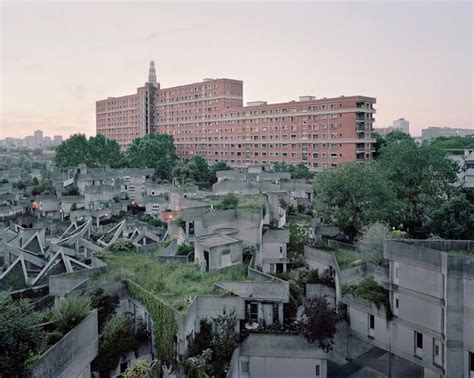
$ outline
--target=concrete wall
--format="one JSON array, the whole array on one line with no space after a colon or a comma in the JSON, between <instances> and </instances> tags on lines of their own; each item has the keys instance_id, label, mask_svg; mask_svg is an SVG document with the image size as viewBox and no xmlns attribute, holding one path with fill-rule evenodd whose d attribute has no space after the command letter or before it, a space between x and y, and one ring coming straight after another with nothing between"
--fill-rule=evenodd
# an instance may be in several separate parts
<instances>
[{"instance_id":1,"label":"concrete wall","mask_svg":"<svg viewBox=\"0 0 474 378\"><path fill-rule=\"evenodd\" d=\"M238 265L242 264L243 259L242 254L242 244L240 241L235 243L218 246L212 248L208 248L197 241L195 244L195 261L200 267L201 271L206 271L206 262L204 256L205 251L209 252L209 270L216 270L226 268L231 266ZM230 249L230 254L228 258L222 253Z\"/></svg>"},{"instance_id":2,"label":"concrete wall","mask_svg":"<svg viewBox=\"0 0 474 378\"><path fill-rule=\"evenodd\" d=\"M239 377L260 378L286 378L290 377L295 378L302 378L315 377L315 366L320 364L320 377L327 377L327 364L325 359L297 358L293 357L289 358L276 357L254 356L245 357L240 355L239 362L249 362L249 374L247 375L241 371L241 366L239 366Z\"/></svg>"},{"instance_id":3,"label":"concrete wall","mask_svg":"<svg viewBox=\"0 0 474 378\"><path fill-rule=\"evenodd\" d=\"M90 364L96 356L98 352L98 335L97 312L95 309L91 314L42 355L37 363L31 369L33 378L55 377L66 378L75 377L79 377L83 378L90 377Z\"/></svg>"}]
</instances>

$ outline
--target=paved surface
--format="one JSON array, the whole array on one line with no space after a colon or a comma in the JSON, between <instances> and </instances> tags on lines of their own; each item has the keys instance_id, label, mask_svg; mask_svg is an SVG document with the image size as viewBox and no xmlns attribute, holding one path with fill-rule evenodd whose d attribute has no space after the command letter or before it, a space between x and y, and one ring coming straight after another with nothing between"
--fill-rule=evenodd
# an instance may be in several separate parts
<instances>
[{"instance_id":1,"label":"paved surface","mask_svg":"<svg viewBox=\"0 0 474 378\"><path fill-rule=\"evenodd\" d=\"M389 369L389 364L388 353L384 350L380 349L365 341L350 335L350 331L348 325L344 322L340 322L337 327L337 332L335 338L335 343L328 362L328 378L384 378L388 377ZM399 357L392 356L392 378L421 378L424 376L422 367Z\"/></svg>"}]
</instances>

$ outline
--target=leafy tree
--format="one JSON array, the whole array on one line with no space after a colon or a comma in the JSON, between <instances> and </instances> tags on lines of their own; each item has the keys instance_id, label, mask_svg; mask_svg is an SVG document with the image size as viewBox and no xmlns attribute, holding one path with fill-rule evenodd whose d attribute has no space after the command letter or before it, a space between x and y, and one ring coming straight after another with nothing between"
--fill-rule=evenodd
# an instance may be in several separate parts
<instances>
[{"instance_id":1,"label":"leafy tree","mask_svg":"<svg viewBox=\"0 0 474 378\"><path fill-rule=\"evenodd\" d=\"M373 133L373 137L377 140L374 146L375 151L373 154L374 159L377 159L379 157L381 149L386 146L393 143L397 143L401 141L408 140L413 140L410 135L400 131L395 130L391 132L384 136L382 136L376 132Z\"/></svg>"},{"instance_id":2,"label":"leafy tree","mask_svg":"<svg viewBox=\"0 0 474 378\"><path fill-rule=\"evenodd\" d=\"M300 330L303 335L309 343L313 343L318 342L319 347L327 352L331 350L334 343L333 339L336 332L336 313L334 309L330 308L326 300L323 296L315 296L304 301L304 306L303 319Z\"/></svg>"},{"instance_id":3,"label":"leafy tree","mask_svg":"<svg viewBox=\"0 0 474 378\"><path fill-rule=\"evenodd\" d=\"M97 288L91 297L91 307L98 309L98 321L99 329L101 329L103 324L113 315L115 314L116 309L120 302L118 295L106 292L101 288Z\"/></svg>"},{"instance_id":4,"label":"leafy tree","mask_svg":"<svg viewBox=\"0 0 474 378\"><path fill-rule=\"evenodd\" d=\"M172 173L177 161L177 155L172 136L165 134L148 134L143 137L135 139L129 147L126 153L127 161L130 167L137 168L155 168L155 176L160 179L169 180L172 178Z\"/></svg>"},{"instance_id":5,"label":"leafy tree","mask_svg":"<svg viewBox=\"0 0 474 378\"><path fill-rule=\"evenodd\" d=\"M121 154L120 147L116 140L112 139L109 139L104 136L100 134L94 137L90 137L88 143L87 154L85 163L89 167L97 167L105 165L109 165L113 168L123 167L124 163L123 155Z\"/></svg>"},{"instance_id":6,"label":"leafy tree","mask_svg":"<svg viewBox=\"0 0 474 378\"><path fill-rule=\"evenodd\" d=\"M338 227L352 240L366 226L377 221L390 223L399 218L398 208L399 204L392 186L379 168L372 166L355 162L339 165L317 174L314 181L316 211L320 217L333 223Z\"/></svg>"},{"instance_id":7,"label":"leafy tree","mask_svg":"<svg viewBox=\"0 0 474 378\"><path fill-rule=\"evenodd\" d=\"M122 167L124 163L119 144L115 140L106 138L102 135L98 135L94 137L90 137L88 141L84 134L75 134L55 148L56 154L54 159L54 163L57 168L76 166L80 164L85 164L89 167L98 167L104 165L109 165L112 167Z\"/></svg>"},{"instance_id":8,"label":"leafy tree","mask_svg":"<svg viewBox=\"0 0 474 378\"><path fill-rule=\"evenodd\" d=\"M309 179L313 177L313 174L310 172L308 167L304 163L300 163L296 165L289 164L283 163L276 163L273 165L273 169L277 172L286 172L290 173L292 179Z\"/></svg>"},{"instance_id":9,"label":"leafy tree","mask_svg":"<svg viewBox=\"0 0 474 378\"><path fill-rule=\"evenodd\" d=\"M377 162L378 168L383 171L390 183L390 187L394 189L400 204L403 217L403 229L415 234L419 231L423 221L428 213L442 204L447 196L453 189L452 185L456 179L457 167L456 163L447 157L445 152L426 143L418 145L413 140L403 140L397 143L388 144L381 149L381 155ZM380 208L385 208L388 201L378 201L378 205L385 204ZM373 220L386 221L381 216Z\"/></svg>"},{"instance_id":10,"label":"leafy tree","mask_svg":"<svg viewBox=\"0 0 474 378\"><path fill-rule=\"evenodd\" d=\"M474 136L465 137L457 136L450 137L439 137L434 139L430 142L430 146L445 150L450 149L470 149L474 148Z\"/></svg>"},{"instance_id":11,"label":"leafy tree","mask_svg":"<svg viewBox=\"0 0 474 378\"><path fill-rule=\"evenodd\" d=\"M230 170L232 169L228 163L224 161L220 161L216 163L211 167L211 169L213 172Z\"/></svg>"},{"instance_id":12,"label":"leafy tree","mask_svg":"<svg viewBox=\"0 0 474 378\"><path fill-rule=\"evenodd\" d=\"M28 375L28 360L38 353L43 342L44 335L38 328L34 327L40 320L39 314L34 311L30 303L24 300L17 302L13 302L8 292L1 292L0 298L0 375L7 377L22 377Z\"/></svg>"},{"instance_id":13,"label":"leafy tree","mask_svg":"<svg viewBox=\"0 0 474 378\"><path fill-rule=\"evenodd\" d=\"M210 186L211 178L211 172L208 165L206 160L200 156L195 156L190 159L181 161L177 164L173 172L173 176L184 182L192 182L196 183L201 186L206 187Z\"/></svg>"},{"instance_id":14,"label":"leafy tree","mask_svg":"<svg viewBox=\"0 0 474 378\"><path fill-rule=\"evenodd\" d=\"M232 169L228 164L228 163L224 161L220 161L211 166L210 171L210 183L211 185L218 181L217 180L216 172L221 171L231 170Z\"/></svg>"},{"instance_id":15,"label":"leafy tree","mask_svg":"<svg viewBox=\"0 0 474 378\"><path fill-rule=\"evenodd\" d=\"M366 260L373 261L377 263L383 259L383 242L387 237L389 232L389 228L384 224L377 222L365 227L362 231L362 237L359 241L358 247L361 253L365 256Z\"/></svg>"},{"instance_id":16,"label":"leafy tree","mask_svg":"<svg viewBox=\"0 0 474 378\"><path fill-rule=\"evenodd\" d=\"M464 193L460 193L452 197L438 208L434 208L427 216L427 220L424 226L426 233L430 233L446 239L463 239L470 240L474 239L474 203L469 201Z\"/></svg>"},{"instance_id":17,"label":"leafy tree","mask_svg":"<svg viewBox=\"0 0 474 378\"><path fill-rule=\"evenodd\" d=\"M61 168L75 166L86 162L88 147L87 137L83 134L76 134L73 135L55 148L56 153L54 159L54 163L57 168Z\"/></svg>"},{"instance_id":18,"label":"leafy tree","mask_svg":"<svg viewBox=\"0 0 474 378\"><path fill-rule=\"evenodd\" d=\"M302 254L304 251L304 246L308 244L308 228L304 225L300 225L295 222L290 222L289 227L289 242L288 247L290 252L298 254Z\"/></svg>"}]
</instances>

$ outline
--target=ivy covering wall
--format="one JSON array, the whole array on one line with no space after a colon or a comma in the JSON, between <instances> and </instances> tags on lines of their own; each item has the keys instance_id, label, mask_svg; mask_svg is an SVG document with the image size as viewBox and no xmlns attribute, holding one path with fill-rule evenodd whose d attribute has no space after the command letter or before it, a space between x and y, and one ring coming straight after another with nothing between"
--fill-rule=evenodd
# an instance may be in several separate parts
<instances>
[{"instance_id":1,"label":"ivy covering wall","mask_svg":"<svg viewBox=\"0 0 474 378\"><path fill-rule=\"evenodd\" d=\"M164 363L173 361L175 359L176 353L174 342L177 331L177 326L174 311L171 307L152 293L132 281L128 279L124 281L128 289L129 295L134 299L138 301L145 307L153 321L154 325L154 345L157 352L157 358Z\"/></svg>"}]
</instances>

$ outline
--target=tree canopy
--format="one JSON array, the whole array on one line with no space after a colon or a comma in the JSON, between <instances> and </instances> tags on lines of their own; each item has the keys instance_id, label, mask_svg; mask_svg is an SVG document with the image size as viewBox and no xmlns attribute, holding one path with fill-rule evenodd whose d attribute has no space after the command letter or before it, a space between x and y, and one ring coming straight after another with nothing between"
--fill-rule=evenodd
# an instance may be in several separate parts
<instances>
[{"instance_id":1,"label":"tree canopy","mask_svg":"<svg viewBox=\"0 0 474 378\"><path fill-rule=\"evenodd\" d=\"M447 157L446 152L429 143L416 144L412 138L402 133L391 133L391 137L386 139L376 160L370 165L358 163L349 163L338 166L317 174L314 181L316 209L319 216L336 225L352 240L366 227L377 222L383 223L409 233L411 237L427 237L431 233L441 236L455 238L466 236L466 230L470 225L470 219L462 208L468 209L472 198L459 196L462 190L453 185L456 181L458 168L455 162Z\"/></svg>"},{"instance_id":2,"label":"tree canopy","mask_svg":"<svg viewBox=\"0 0 474 378\"><path fill-rule=\"evenodd\" d=\"M155 176L160 179L171 180L173 169L177 161L177 156L172 136L165 134L148 134L143 137L135 139L129 147L126 153L126 158L129 166L133 168L155 168Z\"/></svg>"},{"instance_id":3,"label":"tree canopy","mask_svg":"<svg viewBox=\"0 0 474 378\"><path fill-rule=\"evenodd\" d=\"M431 146L446 150L451 149L465 149L474 148L474 136L465 137L457 136L450 137L439 137L434 139L430 142ZM473 133L474 135L474 130Z\"/></svg>"},{"instance_id":4,"label":"tree canopy","mask_svg":"<svg viewBox=\"0 0 474 378\"><path fill-rule=\"evenodd\" d=\"M296 165L283 163L276 163L273 165L273 169L277 172L286 172L290 173L292 179L309 179L313 177L313 175L309 170L305 163L300 163Z\"/></svg>"},{"instance_id":5,"label":"tree canopy","mask_svg":"<svg viewBox=\"0 0 474 378\"><path fill-rule=\"evenodd\" d=\"M336 166L317 174L314 181L315 189L315 204L317 215L330 222L334 222L352 241L363 227L380 220L386 223L394 223L399 217L399 204L392 186L382 172L374 166L354 162Z\"/></svg>"},{"instance_id":6,"label":"tree canopy","mask_svg":"<svg viewBox=\"0 0 474 378\"><path fill-rule=\"evenodd\" d=\"M75 134L56 147L56 154L54 159L54 163L57 168L76 166L80 164L85 164L89 167L93 168L108 164L112 167L119 167L123 165L123 158L121 153L119 144L115 140L106 138L102 135L98 135L87 139L84 134Z\"/></svg>"},{"instance_id":7,"label":"tree canopy","mask_svg":"<svg viewBox=\"0 0 474 378\"><path fill-rule=\"evenodd\" d=\"M326 300L323 296L314 296L304 301L303 321L301 325L301 331L303 335L309 343L313 343L318 342L318 346L322 349L328 352L334 343L333 339L336 332L336 314L335 310L330 308Z\"/></svg>"},{"instance_id":8,"label":"tree canopy","mask_svg":"<svg viewBox=\"0 0 474 378\"><path fill-rule=\"evenodd\" d=\"M380 157L377 161L375 167L386 175L389 185L394 189L397 198L402 206L403 219L401 219L404 229L414 233L421 227L426 215L431 209L439 207L445 200L446 196L454 189L452 185L456 179L457 167L456 163L447 157L445 152L426 143L418 145L412 140L403 140L398 143L388 144L382 148Z\"/></svg>"}]
</instances>

